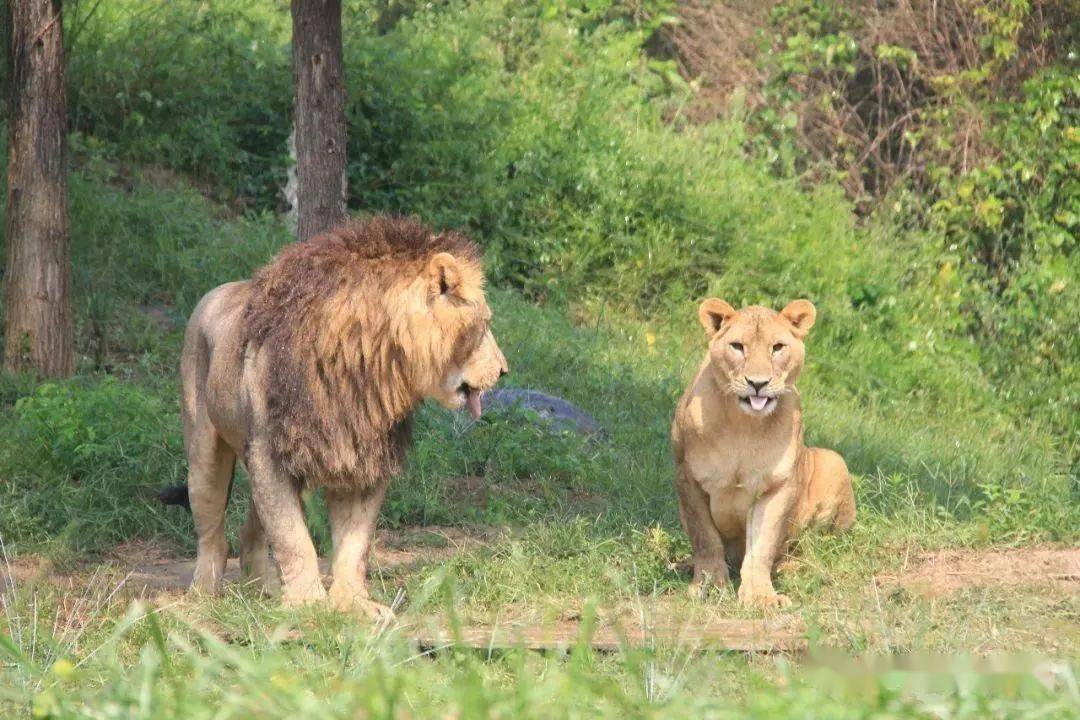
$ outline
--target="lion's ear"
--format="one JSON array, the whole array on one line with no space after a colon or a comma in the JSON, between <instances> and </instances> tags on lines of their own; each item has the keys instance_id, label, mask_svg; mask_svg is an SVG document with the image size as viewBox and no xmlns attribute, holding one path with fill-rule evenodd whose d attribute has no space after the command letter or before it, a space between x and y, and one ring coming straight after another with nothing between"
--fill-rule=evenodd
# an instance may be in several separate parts
<instances>
[{"instance_id":1,"label":"lion's ear","mask_svg":"<svg viewBox=\"0 0 1080 720\"><path fill-rule=\"evenodd\" d=\"M800 339L805 337L814 323L816 318L816 310L814 306L810 301L803 299L797 299L788 304L781 312L780 315L790 322L794 329L794 334Z\"/></svg>"},{"instance_id":2,"label":"lion's ear","mask_svg":"<svg viewBox=\"0 0 1080 720\"><path fill-rule=\"evenodd\" d=\"M735 310L725 301L715 298L709 298L702 302L698 310L698 317L699 321L707 333L711 337L717 333L731 318L735 314Z\"/></svg>"},{"instance_id":3,"label":"lion's ear","mask_svg":"<svg viewBox=\"0 0 1080 720\"><path fill-rule=\"evenodd\" d=\"M462 279L462 272L457 260L452 254L441 252L432 257L428 265L428 273L433 292L440 295L445 295L458 292Z\"/></svg>"}]
</instances>

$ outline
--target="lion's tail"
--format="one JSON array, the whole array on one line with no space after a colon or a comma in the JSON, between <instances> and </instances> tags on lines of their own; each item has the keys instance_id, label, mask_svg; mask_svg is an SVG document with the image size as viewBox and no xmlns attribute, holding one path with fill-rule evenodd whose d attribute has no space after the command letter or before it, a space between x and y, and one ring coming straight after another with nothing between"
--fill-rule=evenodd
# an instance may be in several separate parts
<instances>
[{"instance_id":1,"label":"lion's tail","mask_svg":"<svg viewBox=\"0 0 1080 720\"><path fill-rule=\"evenodd\" d=\"M154 492L155 497L162 503L166 505L177 505L182 506L190 511L190 502L187 483L169 486Z\"/></svg>"},{"instance_id":2,"label":"lion's tail","mask_svg":"<svg viewBox=\"0 0 1080 720\"><path fill-rule=\"evenodd\" d=\"M187 483L172 485L152 492L155 498L165 505L181 506L186 508L190 513L191 509L189 491ZM226 504L231 497L235 476L236 462L234 458L230 475L230 479L226 497Z\"/></svg>"}]
</instances>

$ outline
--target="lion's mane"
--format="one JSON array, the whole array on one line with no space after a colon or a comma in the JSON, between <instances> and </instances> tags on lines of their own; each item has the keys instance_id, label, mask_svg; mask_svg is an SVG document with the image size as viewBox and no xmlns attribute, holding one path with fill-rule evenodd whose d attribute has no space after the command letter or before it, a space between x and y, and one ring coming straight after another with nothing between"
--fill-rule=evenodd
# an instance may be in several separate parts
<instances>
[{"instance_id":1,"label":"lion's mane","mask_svg":"<svg viewBox=\"0 0 1080 720\"><path fill-rule=\"evenodd\" d=\"M430 375L431 367L417 367L424 363L449 363L453 357L435 358L415 347L403 345L400 327L415 298L399 297L437 253L448 252L460 262L480 264L481 253L475 244L455 232L434 233L431 228L411 219L381 216L353 221L304 243L288 247L256 274L244 313L242 352L265 353L265 392L271 448L284 470L299 482L339 489L371 487L400 472L411 437L411 413L420 398L416 378ZM423 345L423 337L410 340ZM461 341L448 344L460 349Z\"/></svg>"}]
</instances>

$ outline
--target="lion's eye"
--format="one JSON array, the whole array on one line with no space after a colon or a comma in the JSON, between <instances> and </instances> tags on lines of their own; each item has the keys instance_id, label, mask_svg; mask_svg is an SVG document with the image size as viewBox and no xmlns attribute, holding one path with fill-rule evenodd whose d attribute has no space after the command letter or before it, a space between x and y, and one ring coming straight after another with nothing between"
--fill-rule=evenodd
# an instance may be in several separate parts
<instances>
[{"instance_id":1,"label":"lion's eye","mask_svg":"<svg viewBox=\"0 0 1080 720\"><path fill-rule=\"evenodd\" d=\"M743 344L738 342L730 342L730 347L737 352L742 353L744 349Z\"/></svg>"},{"instance_id":2,"label":"lion's eye","mask_svg":"<svg viewBox=\"0 0 1080 720\"><path fill-rule=\"evenodd\" d=\"M772 346L773 353L778 353L782 351L786 346L782 343L777 343Z\"/></svg>"}]
</instances>

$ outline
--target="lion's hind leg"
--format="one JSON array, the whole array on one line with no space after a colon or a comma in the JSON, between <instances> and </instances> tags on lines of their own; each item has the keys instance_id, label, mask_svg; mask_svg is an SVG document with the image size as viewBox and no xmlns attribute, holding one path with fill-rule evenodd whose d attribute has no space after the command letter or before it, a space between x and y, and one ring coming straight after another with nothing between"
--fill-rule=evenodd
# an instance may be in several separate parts
<instances>
[{"instance_id":1,"label":"lion's hind leg","mask_svg":"<svg viewBox=\"0 0 1080 720\"><path fill-rule=\"evenodd\" d=\"M228 553L228 545L225 534L226 509L236 460L235 454L207 421L192 427L186 445L189 466L188 479L188 494L197 537L197 560L191 588L202 593L216 594L220 591Z\"/></svg>"},{"instance_id":2,"label":"lion's hind leg","mask_svg":"<svg viewBox=\"0 0 1080 720\"><path fill-rule=\"evenodd\" d=\"M807 448L810 473L806 487L806 493L799 511L799 526L814 524L835 532L841 532L851 527L855 518L855 501L851 476L842 457L834 451L822 448Z\"/></svg>"}]
</instances>

